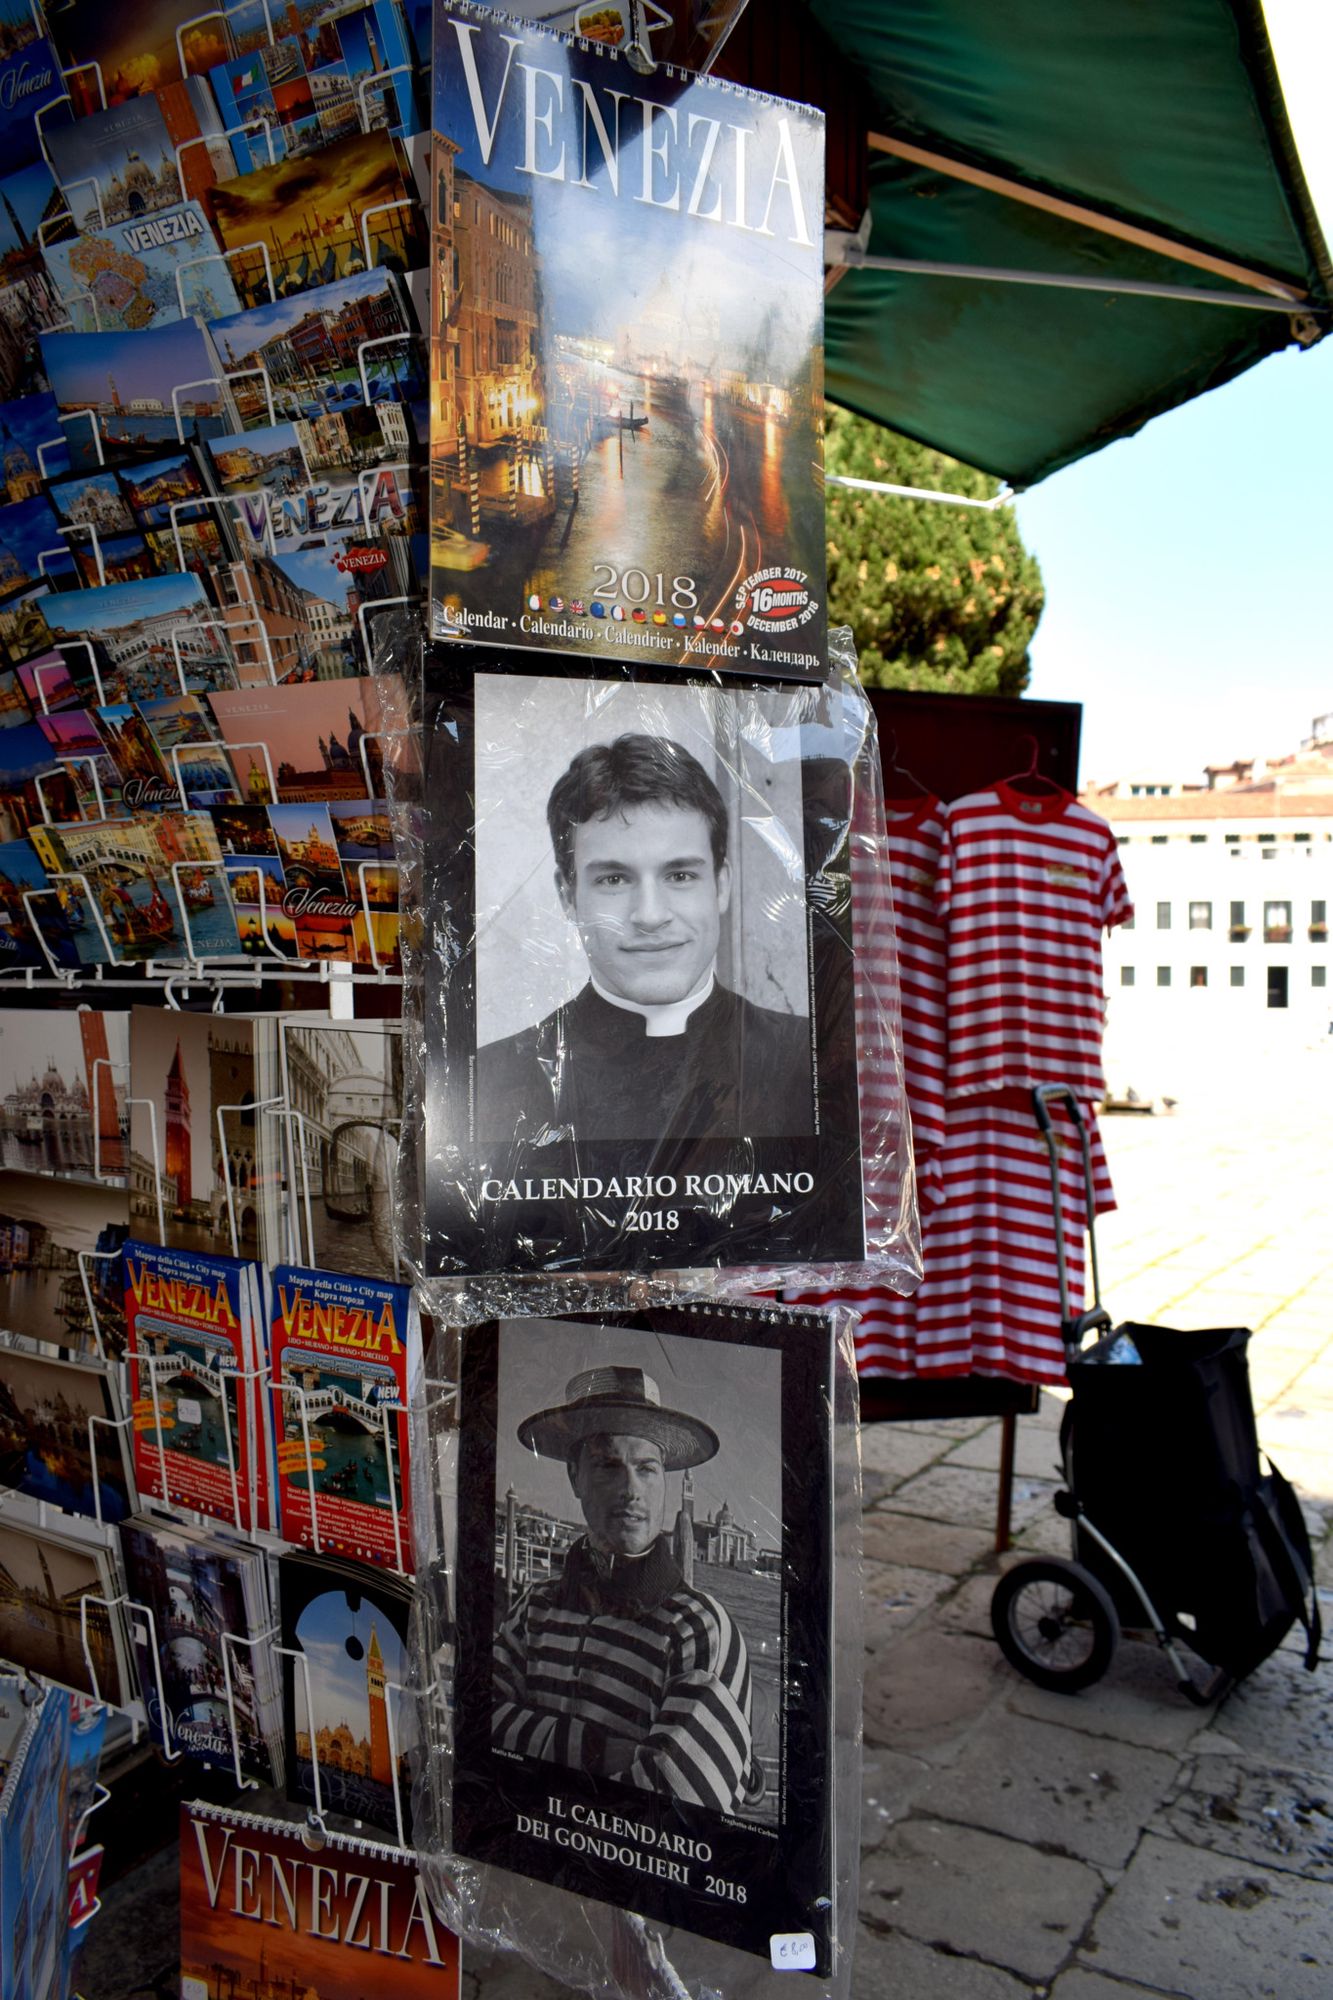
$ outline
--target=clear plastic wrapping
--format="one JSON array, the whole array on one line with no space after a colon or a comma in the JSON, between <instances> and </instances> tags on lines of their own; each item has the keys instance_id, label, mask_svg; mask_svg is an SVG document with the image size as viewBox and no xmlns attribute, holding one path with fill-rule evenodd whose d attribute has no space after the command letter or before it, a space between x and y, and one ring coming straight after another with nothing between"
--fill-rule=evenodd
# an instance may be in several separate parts
<instances>
[{"instance_id":1,"label":"clear plastic wrapping","mask_svg":"<svg viewBox=\"0 0 1333 2000\"><path fill-rule=\"evenodd\" d=\"M384 620L376 666L419 688L423 776L386 756L402 882L406 1096L399 1202L405 1255L435 1317L459 1324L507 1313L603 1309L787 1288L912 1288L920 1277L918 1226L902 1063L877 742L847 635L839 633L824 682L763 682L438 645L415 670L420 641Z\"/></svg>"},{"instance_id":2,"label":"clear plastic wrapping","mask_svg":"<svg viewBox=\"0 0 1333 2000\"><path fill-rule=\"evenodd\" d=\"M851 1313L720 1303L602 1317L505 1320L435 1337L415 1448L422 1738L414 1789L415 1840L430 1896L441 1917L467 1941L516 1950L531 1964L581 1991L634 2000L761 2000L782 1991L778 1967L806 1972L805 1991L843 2000L849 1991L858 1884L862 1675L859 1434Z\"/></svg>"}]
</instances>

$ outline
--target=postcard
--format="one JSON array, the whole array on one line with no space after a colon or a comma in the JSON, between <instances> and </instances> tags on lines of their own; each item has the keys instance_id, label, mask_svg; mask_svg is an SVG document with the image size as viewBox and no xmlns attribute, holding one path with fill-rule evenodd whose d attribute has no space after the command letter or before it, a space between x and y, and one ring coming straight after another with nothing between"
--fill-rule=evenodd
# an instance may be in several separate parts
<instances>
[{"instance_id":1,"label":"postcard","mask_svg":"<svg viewBox=\"0 0 1333 2000\"><path fill-rule=\"evenodd\" d=\"M62 525L95 528L99 536L110 536L134 532L137 525L115 472L107 470L92 474L74 475L51 483L47 489L49 499Z\"/></svg>"},{"instance_id":2,"label":"postcard","mask_svg":"<svg viewBox=\"0 0 1333 2000\"><path fill-rule=\"evenodd\" d=\"M425 957L423 1199L428 1271L617 1270L857 1259L863 1250L860 1142L847 902L833 884L846 881L850 769L828 750L842 738L828 691L810 684L687 684L666 668L592 681L579 664L560 677L461 655L439 669L426 719L423 907L432 913L433 937Z\"/></svg>"},{"instance_id":3,"label":"postcard","mask_svg":"<svg viewBox=\"0 0 1333 2000\"><path fill-rule=\"evenodd\" d=\"M9 503L27 499L40 492L44 479L54 479L69 470L68 449L54 396L46 390L0 405L0 502Z\"/></svg>"},{"instance_id":4,"label":"postcard","mask_svg":"<svg viewBox=\"0 0 1333 2000\"><path fill-rule=\"evenodd\" d=\"M204 1531L144 1516L124 1522L120 1530L130 1597L151 1616L131 1615L130 1625L150 1733L166 1750L241 1773L263 1784L282 1783L281 1689L277 1661L260 1637L271 1625L263 1554Z\"/></svg>"},{"instance_id":5,"label":"postcard","mask_svg":"<svg viewBox=\"0 0 1333 2000\"><path fill-rule=\"evenodd\" d=\"M201 328L189 319L133 331L44 333L40 340L40 358L65 423L72 464L83 471L97 468L95 443L100 438L106 463L156 459L169 449L234 427L230 398Z\"/></svg>"},{"instance_id":6,"label":"postcard","mask_svg":"<svg viewBox=\"0 0 1333 2000\"><path fill-rule=\"evenodd\" d=\"M405 1747L411 1735L411 1711L402 1694L407 1666L412 1588L406 1579L331 1557L301 1554L278 1557L279 1614L284 1648L284 1714L289 1798L314 1804L317 1796L324 1810L353 1817L393 1834L408 1806L409 1767ZM391 1732L386 1711L394 1703L394 1725ZM305 1659L304 1673L293 1654Z\"/></svg>"},{"instance_id":7,"label":"postcard","mask_svg":"<svg viewBox=\"0 0 1333 2000\"><path fill-rule=\"evenodd\" d=\"M99 962L91 950L79 952L63 907L67 900L76 915L80 906L78 895L64 885L54 884L28 838L0 839L0 966L4 968L75 969L82 963ZM6 802L0 796L0 827L6 822ZM103 960L108 955L98 939L97 952Z\"/></svg>"},{"instance_id":8,"label":"postcard","mask_svg":"<svg viewBox=\"0 0 1333 2000\"><path fill-rule=\"evenodd\" d=\"M83 1533L75 1516L41 1526L22 1518L14 1506L0 1520L0 1569L6 1585L0 1596L0 1653L28 1671L117 1706L127 1700L130 1686L118 1615L111 1608L119 1594L116 1567L101 1530L89 1526Z\"/></svg>"},{"instance_id":9,"label":"postcard","mask_svg":"<svg viewBox=\"0 0 1333 2000\"><path fill-rule=\"evenodd\" d=\"M172 207L182 201L183 190L165 120L154 98L146 95L86 115L69 124L55 126L46 137L46 153L79 232L106 227Z\"/></svg>"},{"instance_id":10,"label":"postcard","mask_svg":"<svg viewBox=\"0 0 1333 2000\"><path fill-rule=\"evenodd\" d=\"M224 371L239 375L233 389L246 427L270 421L263 391L266 384L277 420L313 419L366 402L392 404L391 413L381 418L401 456L407 456L408 436L398 394L415 390L420 368L419 356L413 352L413 322L403 289L393 268L382 266L321 281L313 278L292 295L210 322L208 331ZM392 145L383 135L371 135L376 145Z\"/></svg>"},{"instance_id":11,"label":"postcard","mask_svg":"<svg viewBox=\"0 0 1333 2000\"><path fill-rule=\"evenodd\" d=\"M358 131L384 128L402 137L417 127L406 70L412 60L399 8L389 0L377 0L377 4L314 22L295 33L280 33L269 46L219 65L209 78L226 127L259 126L259 131L237 136L233 145L241 171L251 171L277 159L298 157Z\"/></svg>"},{"instance_id":12,"label":"postcard","mask_svg":"<svg viewBox=\"0 0 1333 2000\"><path fill-rule=\"evenodd\" d=\"M52 649L23 661L14 670L34 717L79 700L62 653ZM49 642L49 629L42 618L41 626Z\"/></svg>"},{"instance_id":13,"label":"postcard","mask_svg":"<svg viewBox=\"0 0 1333 2000\"><path fill-rule=\"evenodd\" d=\"M731 143L734 85L660 68L647 76L634 67L630 44L577 42L510 17L438 8L433 60L432 319L432 627L540 649L810 678L824 674L826 564L822 462L824 119L815 108L746 92L744 152ZM487 298L506 298L510 332L504 356L489 346Z\"/></svg>"},{"instance_id":14,"label":"postcard","mask_svg":"<svg viewBox=\"0 0 1333 2000\"><path fill-rule=\"evenodd\" d=\"M410 1286L281 1263L271 1272L269 1347L277 1454L280 1532L291 1543L411 1573L412 1565L409 1516L410 1473L407 1417L413 1382L421 1372L421 1337Z\"/></svg>"},{"instance_id":15,"label":"postcard","mask_svg":"<svg viewBox=\"0 0 1333 2000\"><path fill-rule=\"evenodd\" d=\"M32 720L32 711L26 690L17 670L0 668L0 730L26 724Z\"/></svg>"},{"instance_id":16,"label":"postcard","mask_svg":"<svg viewBox=\"0 0 1333 2000\"><path fill-rule=\"evenodd\" d=\"M219 506L203 465L201 447L195 444L140 465L122 466L119 476L122 489L161 571L189 570L206 577L237 558L237 542L227 508Z\"/></svg>"},{"instance_id":17,"label":"postcard","mask_svg":"<svg viewBox=\"0 0 1333 2000\"><path fill-rule=\"evenodd\" d=\"M72 813L52 817L97 820L119 815L124 808L121 774L111 756L95 719L85 708L71 704L52 713L40 712L35 719L57 762L64 769L73 784L77 809Z\"/></svg>"},{"instance_id":18,"label":"postcard","mask_svg":"<svg viewBox=\"0 0 1333 2000\"><path fill-rule=\"evenodd\" d=\"M398 1142L403 1113L402 1025L397 1020L340 1022L289 1015L283 1034L289 1089L301 1093L303 1114L300 1132L294 1129L295 1261L326 1270L396 1283L402 1279L394 1192ZM347 1115L354 1102L356 1117Z\"/></svg>"},{"instance_id":19,"label":"postcard","mask_svg":"<svg viewBox=\"0 0 1333 2000\"><path fill-rule=\"evenodd\" d=\"M12 597L39 584L54 582L57 576L74 574L74 558L50 499L39 491L27 498L0 507L0 598Z\"/></svg>"},{"instance_id":20,"label":"postcard","mask_svg":"<svg viewBox=\"0 0 1333 2000\"><path fill-rule=\"evenodd\" d=\"M128 1084L128 1014L87 1008L65 1011L0 1008L0 1166L104 1185L124 1184L126 1167L124 1141Z\"/></svg>"},{"instance_id":21,"label":"postcard","mask_svg":"<svg viewBox=\"0 0 1333 2000\"><path fill-rule=\"evenodd\" d=\"M196 573L184 571L62 595L51 601L48 616L53 641L65 645L77 681L86 692L100 681L100 697L106 700L145 699L235 685L235 663L228 637Z\"/></svg>"},{"instance_id":22,"label":"postcard","mask_svg":"<svg viewBox=\"0 0 1333 2000\"><path fill-rule=\"evenodd\" d=\"M0 1485L66 1511L115 1523L125 1518L135 1505L130 1467L113 1379L107 1365L58 1359L20 1346L0 1346Z\"/></svg>"},{"instance_id":23,"label":"postcard","mask_svg":"<svg viewBox=\"0 0 1333 2000\"><path fill-rule=\"evenodd\" d=\"M132 1212L136 1237L176 1249L245 1257L258 1254L260 1221L257 1206L263 1186L275 1175L282 1137L274 1117L255 1112L254 1103L276 1095L277 1049L267 1024L239 1016L211 1016L137 1007L131 1012L130 1053L133 1102L130 1125ZM225 1156L218 1149L219 1113L228 1138Z\"/></svg>"},{"instance_id":24,"label":"postcard","mask_svg":"<svg viewBox=\"0 0 1333 2000\"><path fill-rule=\"evenodd\" d=\"M48 740L36 722L0 731L0 843L19 840L48 817L79 817L74 788L67 774L58 768Z\"/></svg>"},{"instance_id":25,"label":"postcard","mask_svg":"<svg viewBox=\"0 0 1333 2000\"><path fill-rule=\"evenodd\" d=\"M0 105L7 114L0 126L0 179L39 160L40 146L36 116L41 112L43 126L48 132L70 117L70 106L61 103L65 85L60 73L60 62L42 26L40 12L27 0L6 0L0 15Z\"/></svg>"},{"instance_id":26,"label":"postcard","mask_svg":"<svg viewBox=\"0 0 1333 2000\"><path fill-rule=\"evenodd\" d=\"M173 852L163 844L162 829L171 816L143 811L129 817L34 828L31 835L47 867L79 879L85 916L90 901L97 934L109 948L103 954L114 962L141 963L156 959L182 959L204 955L191 949L188 917L181 908L188 876L173 875Z\"/></svg>"},{"instance_id":27,"label":"postcard","mask_svg":"<svg viewBox=\"0 0 1333 2000\"><path fill-rule=\"evenodd\" d=\"M211 192L210 207L216 232L226 249L262 244L267 251L274 292L288 295L383 266L403 273L425 262L426 244L420 206L402 144L385 131L354 132L307 156L258 167L239 179L218 183ZM253 304L271 292L263 259L253 250L230 260L239 294Z\"/></svg>"},{"instance_id":28,"label":"postcard","mask_svg":"<svg viewBox=\"0 0 1333 2000\"><path fill-rule=\"evenodd\" d=\"M717 1306L646 1311L621 1324L588 1318L499 1321L463 1332L457 1513L459 1654L453 1689L452 1849L460 1854L769 1959L774 1934L801 1933L808 1941L810 1970L828 1976L834 1947L833 1734L833 1323L811 1311Z\"/></svg>"},{"instance_id":29,"label":"postcard","mask_svg":"<svg viewBox=\"0 0 1333 2000\"><path fill-rule=\"evenodd\" d=\"M49 659L53 654L50 633L42 606L50 593L50 584L43 582L25 592L21 592L0 607L0 660L21 669L37 659Z\"/></svg>"},{"instance_id":30,"label":"postcard","mask_svg":"<svg viewBox=\"0 0 1333 2000\"><path fill-rule=\"evenodd\" d=\"M221 740L227 745L242 796L257 803L323 802L335 798L382 796L384 763L415 766L415 749L409 728L406 689L400 676L384 675L369 679L316 682L287 687L245 689L213 694L209 699ZM334 867L338 866L336 848L329 841Z\"/></svg>"},{"instance_id":31,"label":"postcard","mask_svg":"<svg viewBox=\"0 0 1333 2000\"><path fill-rule=\"evenodd\" d=\"M42 248L47 238L71 229L64 200L44 159L38 159L0 179L0 316L8 335L0 345L0 402L26 397L49 387L40 346L40 334L64 320L67 310L47 269Z\"/></svg>"},{"instance_id":32,"label":"postcard","mask_svg":"<svg viewBox=\"0 0 1333 2000\"><path fill-rule=\"evenodd\" d=\"M180 808L181 793L141 713L132 701L99 705L92 711L100 737L119 777L121 802L129 812L140 812Z\"/></svg>"},{"instance_id":33,"label":"postcard","mask_svg":"<svg viewBox=\"0 0 1333 2000\"><path fill-rule=\"evenodd\" d=\"M190 316L205 320L238 310L240 302L203 208L198 201L181 201L178 186L168 205L155 211L132 208L121 214L92 219L78 238L48 246L46 264L69 309L74 328L81 331L137 330Z\"/></svg>"},{"instance_id":34,"label":"postcard","mask_svg":"<svg viewBox=\"0 0 1333 2000\"><path fill-rule=\"evenodd\" d=\"M120 1254L128 1235L128 1198L125 1189L57 1179L44 1174L0 1170L0 1325L27 1338L116 1357L124 1352L124 1276Z\"/></svg>"}]
</instances>

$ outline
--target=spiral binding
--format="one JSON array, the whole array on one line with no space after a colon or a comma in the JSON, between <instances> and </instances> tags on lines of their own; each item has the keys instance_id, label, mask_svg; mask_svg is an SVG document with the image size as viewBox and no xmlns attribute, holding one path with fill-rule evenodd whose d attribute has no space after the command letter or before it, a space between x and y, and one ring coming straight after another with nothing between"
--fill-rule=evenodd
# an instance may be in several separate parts
<instances>
[{"instance_id":1,"label":"spiral binding","mask_svg":"<svg viewBox=\"0 0 1333 2000\"><path fill-rule=\"evenodd\" d=\"M188 1803L187 1809L193 1817L217 1824L250 1831L283 1834L301 1839L309 1829L309 1821L250 1812L234 1807L221 1806L196 1800ZM416 1850L380 1841L367 1840L328 1828L320 1823L321 1845L332 1847L342 1852L416 1864Z\"/></svg>"}]
</instances>

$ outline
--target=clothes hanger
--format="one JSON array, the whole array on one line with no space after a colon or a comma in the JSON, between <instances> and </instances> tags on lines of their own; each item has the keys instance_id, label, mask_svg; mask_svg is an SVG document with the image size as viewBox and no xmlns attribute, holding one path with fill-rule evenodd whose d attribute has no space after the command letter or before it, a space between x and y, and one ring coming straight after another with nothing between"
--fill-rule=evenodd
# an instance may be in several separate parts
<instances>
[{"instance_id":1,"label":"clothes hanger","mask_svg":"<svg viewBox=\"0 0 1333 2000\"><path fill-rule=\"evenodd\" d=\"M896 732L890 729L887 735L887 740L882 742L881 753L882 768L885 780L885 803L903 803L901 795L895 792L890 794L887 780L894 775L905 779L919 797L930 798L934 796L933 789L925 784L901 762Z\"/></svg>"},{"instance_id":2,"label":"clothes hanger","mask_svg":"<svg viewBox=\"0 0 1333 2000\"><path fill-rule=\"evenodd\" d=\"M1025 767L1001 780L1009 789L1031 795L1054 795L1066 798L1072 797L1068 790L1057 781L1040 772L1038 765L1040 746L1035 736L1030 734L1022 738L1030 751L1029 761Z\"/></svg>"}]
</instances>

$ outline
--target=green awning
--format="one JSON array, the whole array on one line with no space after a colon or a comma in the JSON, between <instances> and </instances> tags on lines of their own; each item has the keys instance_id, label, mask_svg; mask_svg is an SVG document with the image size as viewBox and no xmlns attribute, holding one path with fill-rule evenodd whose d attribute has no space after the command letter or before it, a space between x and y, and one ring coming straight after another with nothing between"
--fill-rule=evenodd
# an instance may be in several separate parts
<instances>
[{"instance_id":1,"label":"green awning","mask_svg":"<svg viewBox=\"0 0 1333 2000\"><path fill-rule=\"evenodd\" d=\"M1024 486L1231 377L1293 341L1308 346L1329 330L1333 273L1297 159L1258 2L1254 0L808 0L813 14L869 93L869 127L896 149L872 152L869 257L1203 292L1229 303L852 266L836 282L827 300L827 392L835 402ZM1038 206L988 184L995 179L1035 197ZM1059 211L1070 203L1095 213L1092 220Z\"/></svg>"}]
</instances>

